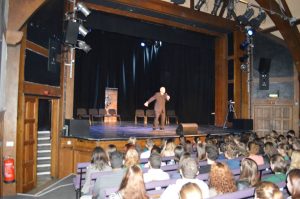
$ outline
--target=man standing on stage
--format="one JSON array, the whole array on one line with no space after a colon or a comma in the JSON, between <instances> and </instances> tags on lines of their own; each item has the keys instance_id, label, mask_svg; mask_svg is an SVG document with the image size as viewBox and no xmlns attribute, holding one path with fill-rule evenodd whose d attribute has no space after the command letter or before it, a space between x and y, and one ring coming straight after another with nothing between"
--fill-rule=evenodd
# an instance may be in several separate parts
<instances>
[{"instance_id":1,"label":"man standing on stage","mask_svg":"<svg viewBox=\"0 0 300 199\"><path fill-rule=\"evenodd\" d=\"M161 118L161 125L160 129L163 130L164 130L165 120L165 104L166 100L169 101L170 97L166 92L166 91L165 87L161 87L160 90L160 92L155 93L149 100L144 103L144 104L147 108L149 104L150 103L155 100L156 100L154 108L155 114L155 118L153 126L153 130L156 130L158 127L159 121L158 121L160 116Z\"/></svg>"}]
</instances>

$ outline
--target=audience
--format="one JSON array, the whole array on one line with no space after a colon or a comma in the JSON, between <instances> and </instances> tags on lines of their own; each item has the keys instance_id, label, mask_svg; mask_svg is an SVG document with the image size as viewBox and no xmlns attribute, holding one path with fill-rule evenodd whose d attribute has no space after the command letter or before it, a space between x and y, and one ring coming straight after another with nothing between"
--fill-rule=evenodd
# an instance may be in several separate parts
<instances>
[{"instance_id":1,"label":"audience","mask_svg":"<svg viewBox=\"0 0 300 199\"><path fill-rule=\"evenodd\" d=\"M258 155L259 149L259 145L257 144L253 141L252 141L248 143L249 153L248 159L249 158L253 160L258 164L256 165L262 165L264 164L264 160L262 156L260 155Z\"/></svg>"},{"instance_id":2,"label":"audience","mask_svg":"<svg viewBox=\"0 0 300 199\"><path fill-rule=\"evenodd\" d=\"M272 156L278 154L278 152L275 146L274 147L274 143L270 142L266 142L265 144L264 151L265 153L263 157L264 159L264 163L270 163L270 160Z\"/></svg>"},{"instance_id":3,"label":"audience","mask_svg":"<svg viewBox=\"0 0 300 199\"><path fill-rule=\"evenodd\" d=\"M152 181L162 180L166 180L170 178L168 173L167 173L160 169L161 165L161 158L160 154L154 153L152 153L149 159L150 165L150 167L147 173L144 173L144 182L146 183Z\"/></svg>"},{"instance_id":4,"label":"audience","mask_svg":"<svg viewBox=\"0 0 300 199\"><path fill-rule=\"evenodd\" d=\"M91 164L87 167L86 174L85 182L81 190L83 194L87 194L90 192L90 188L91 180L90 178L92 173L104 171L110 171L113 169L109 166L108 159L106 153L103 148L99 147L95 147L92 154Z\"/></svg>"},{"instance_id":5,"label":"audience","mask_svg":"<svg viewBox=\"0 0 300 199\"><path fill-rule=\"evenodd\" d=\"M117 149L115 145L113 144L109 144L107 149L105 150L106 152L107 157L109 158L111 153L117 151Z\"/></svg>"},{"instance_id":6,"label":"audience","mask_svg":"<svg viewBox=\"0 0 300 199\"><path fill-rule=\"evenodd\" d=\"M126 152L125 156L124 165L127 169L128 168L134 165L139 165L140 163L139 155L137 151L138 150L136 150L132 148L131 148Z\"/></svg>"},{"instance_id":7,"label":"audience","mask_svg":"<svg viewBox=\"0 0 300 199\"><path fill-rule=\"evenodd\" d=\"M133 165L128 168L126 173L122 180L119 190L115 193L111 194L108 199L146 199L150 198L147 195L144 182L142 169L138 166L137 165Z\"/></svg>"},{"instance_id":8,"label":"audience","mask_svg":"<svg viewBox=\"0 0 300 199\"><path fill-rule=\"evenodd\" d=\"M189 182L182 186L181 190L180 191L180 199L203 199L201 190L197 184L193 183L191 183Z\"/></svg>"},{"instance_id":9,"label":"audience","mask_svg":"<svg viewBox=\"0 0 300 199\"><path fill-rule=\"evenodd\" d=\"M182 178L177 180L175 184L171 185L170 184L162 194L160 198L163 199L170 199L170 198L174 199L178 199L179 197L179 193L183 185L189 182L194 183L198 185L202 193L203 198L208 198L209 196L209 189L207 184L201 180L195 178L199 174L198 167L198 162L194 159L190 157L181 161L179 170L182 177Z\"/></svg>"},{"instance_id":10,"label":"audience","mask_svg":"<svg viewBox=\"0 0 300 199\"><path fill-rule=\"evenodd\" d=\"M209 173L211 168L211 165L215 163L219 155L218 150L216 146L211 144L207 144L205 148L206 153L207 165L203 166L201 166L200 173L200 174L205 173Z\"/></svg>"},{"instance_id":11,"label":"audience","mask_svg":"<svg viewBox=\"0 0 300 199\"><path fill-rule=\"evenodd\" d=\"M141 153L140 157L141 159L144 158L149 158L151 153L151 151L154 145L154 143L152 139L147 139L146 142L145 147L146 145L146 149L145 151Z\"/></svg>"},{"instance_id":12,"label":"audience","mask_svg":"<svg viewBox=\"0 0 300 199\"><path fill-rule=\"evenodd\" d=\"M162 157L166 157L173 156L175 155L174 150L176 146L173 139L168 139L165 143L165 144L161 152Z\"/></svg>"},{"instance_id":13,"label":"audience","mask_svg":"<svg viewBox=\"0 0 300 199\"><path fill-rule=\"evenodd\" d=\"M198 143L197 146L197 155L198 161L201 161L206 160L206 156L205 145L204 143Z\"/></svg>"},{"instance_id":14,"label":"audience","mask_svg":"<svg viewBox=\"0 0 300 199\"><path fill-rule=\"evenodd\" d=\"M299 199L300 197L300 169L293 169L288 173L287 182L287 186L288 190L291 195L288 199Z\"/></svg>"},{"instance_id":15,"label":"audience","mask_svg":"<svg viewBox=\"0 0 300 199\"><path fill-rule=\"evenodd\" d=\"M283 199L283 195L279 189L278 186L273 183L269 182L260 182L255 191L255 199Z\"/></svg>"},{"instance_id":16,"label":"audience","mask_svg":"<svg viewBox=\"0 0 300 199\"><path fill-rule=\"evenodd\" d=\"M258 183L260 178L258 170L258 167L255 161L251 159L247 158L246 158L241 161L241 164L239 180L237 182L237 188L238 190L242 190L246 188L253 187Z\"/></svg>"},{"instance_id":17,"label":"audience","mask_svg":"<svg viewBox=\"0 0 300 199\"><path fill-rule=\"evenodd\" d=\"M231 170L240 168L240 160L238 159L236 159L238 155L238 151L236 145L233 143L229 143L225 145L225 153L224 153L226 158L228 159L226 163L227 163L227 164Z\"/></svg>"},{"instance_id":18,"label":"audience","mask_svg":"<svg viewBox=\"0 0 300 199\"><path fill-rule=\"evenodd\" d=\"M289 170L296 169L300 169L300 151L296 150L294 152L293 150L291 157L291 161L290 165Z\"/></svg>"},{"instance_id":19,"label":"audience","mask_svg":"<svg viewBox=\"0 0 300 199\"><path fill-rule=\"evenodd\" d=\"M179 161L181 157L184 153L185 151L184 152L184 147L181 145L179 145L175 147L174 151L175 157L174 158L175 164L179 163Z\"/></svg>"},{"instance_id":20,"label":"audience","mask_svg":"<svg viewBox=\"0 0 300 199\"><path fill-rule=\"evenodd\" d=\"M216 162L218 163L213 164L211 168L211 170L209 174L209 181L210 193L210 197L213 196L237 191L236 183L233 175L230 169L226 163L222 163Z\"/></svg>"},{"instance_id":21,"label":"audience","mask_svg":"<svg viewBox=\"0 0 300 199\"><path fill-rule=\"evenodd\" d=\"M278 153L283 156L286 161L289 161L290 159L291 152L291 148L289 144L280 143L278 146Z\"/></svg>"},{"instance_id":22,"label":"audience","mask_svg":"<svg viewBox=\"0 0 300 199\"><path fill-rule=\"evenodd\" d=\"M94 187L93 192L93 196L96 197L98 198L96 199L105 199L105 189L108 188L119 187L123 177L126 171L126 169L123 169L123 154L117 151L113 152L112 152L110 156L110 163L112 168L112 172L108 175L102 176L97 178Z\"/></svg>"},{"instance_id":23,"label":"audience","mask_svg":"<svg viewBox=\"0 0 300 199\"><path fill-rule=\"evenodd\" d=\"M275 183L282 182L286 180L286 176L287 166L286 162L282 156L280 155L273 155L270 160L270 165L271 169L274 174L267 177L262 178L262 181L267 181Z\"/></svg>"}]
</instances>

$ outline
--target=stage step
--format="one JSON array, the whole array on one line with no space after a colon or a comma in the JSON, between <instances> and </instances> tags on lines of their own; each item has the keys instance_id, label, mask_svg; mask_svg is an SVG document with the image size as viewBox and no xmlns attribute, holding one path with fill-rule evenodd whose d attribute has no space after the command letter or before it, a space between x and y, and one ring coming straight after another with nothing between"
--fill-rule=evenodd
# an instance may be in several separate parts
<instances>
[{"instance_id":1,"label":"stage step","mask_svg":"<svg viewBox=\"0 0 300 199\"><path fill-rule=\"evenodd\" d=\"M38 135L37 152L37 176L50 176L51 166L51 137L50 139L51 132L49 131L38 131Z\"/></svg>"}]
</instances>

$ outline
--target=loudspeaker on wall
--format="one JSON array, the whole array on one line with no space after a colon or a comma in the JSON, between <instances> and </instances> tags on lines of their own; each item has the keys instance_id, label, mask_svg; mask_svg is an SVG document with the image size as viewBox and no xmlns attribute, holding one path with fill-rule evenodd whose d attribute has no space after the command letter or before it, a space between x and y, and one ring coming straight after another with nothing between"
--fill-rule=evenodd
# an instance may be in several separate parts
<instances>
[{"instance_id":1,"label":"loudspeaker on wall","mask_svg":"<svg viewBox=\"0 0 300 199\"><path fill-rule=\"evenodd\" d=\"M65 39L65 43L67 44L76 45L77 41L77 39L79 31L79 25L81 24L72 21L68 21L66 26Z\"/></svg>"}]
</instances>

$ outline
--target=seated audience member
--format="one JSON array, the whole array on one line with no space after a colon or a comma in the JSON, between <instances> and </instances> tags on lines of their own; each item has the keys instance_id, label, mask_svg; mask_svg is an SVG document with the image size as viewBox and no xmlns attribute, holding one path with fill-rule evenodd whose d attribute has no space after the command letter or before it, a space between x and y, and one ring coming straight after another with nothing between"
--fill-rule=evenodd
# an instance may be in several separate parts
<instances>
[{"instance_id":1,"label":"seated audience member","mask_svg":"<svg viewBox=\"0 0 300 199\"><path fill-rule=\"evenodd\" d=\"M90 190L91 179L90 178L92 173L94 173L104 171L110 171L113 169L109 166L108 159L108 158L103 148L99 147L95 147L95 148L92 154L91 164L87 167L86 173L86 177L85 182L81 190L83 194L88 194Z\"/></svg>"},{"instance_id":2,"label":"seated audience member","mask_svg":"<svg viewBox=\"0 0 300 199\"><path fill-rule=\"evenodd\" d=\"M174 158L175 164L178 164L181 157L184 153L185 151L184 152L184 147L181 145L177 145L174 150L175 157Z\"/></svg>"},{"instance_id":3,"label":"seated audience member","mask_svg":"<svg viewBox=\"0 0 300 199\"><path fill-rule=\"evenodd\" d=\"M217 161L221 160L225 160L226 159L225 154L226 148L225 150L226 144L224 142L222 143L220 143L219 148L219 155L217 159Z\"/></svg>"},{"instance_id":4,"label":"seated audience member","mask_svg":"<svg viewBox=\"0 0 300 199\"><path fill-rule=\"evenodd\" d=\"M264 156L263 156L265 164L266 163L270 163L270 160L272 156L278 154L278 152L275 146L274 146L275 144L271 142L267 142L266 144L265 142L264 151Z\"/></svg>"},{"instance_id":5,"label":"seated audience member","mask_svg":"<svg viewBox=\"0 0 300 199\"><path fill-rule=\"evenodd\" d=\"M115 145L113 144L109 144L107 149L106 150L106 154L109 159L111 153L117 151L117 149Z\"/></svg>"},{"instance_id":6,"label":"seated audience member","mask_svg":"<svg viewBox=\"0 0 300 199\"><path fill-rule=\"evenodd\" d=\"M135 165L139 165L140 161L138 152L136 152L138 151L132 148L130 148L126 153L125 155L124 164L125 167L128 168L131 166Z\"/></svg>"},{"instance_id":7,"label":"seated audience member","mask_svg":"<svg viewBox=\"0 0 300 199\"><path fill-rule=\"evenodd\" d=\"M168 139L165 143L163 148L161 152L161 156L164 157L168 157L176 155L174 154L174 150L176 146L173 139Z\"/></svg>"},{"instance_id":8,"label":"seated audience member","mask_svg":"<svg viewBox=\"0 0 300 199\"><path fill-rule=\"evenodd\" d=\"M156 145L154 145L151 150L151 154L154 153L162 154L161 153L161 148Z\"/></svg>"},{"instance_id":9,"label":"seated audience member","mask_svg":"<svg viewBox=\"0 0 300 199\"><path fill-rule=\"evenodd\" d=\"M293 151L291 157L291 161L290 165L289 170L296 169L300 169L300 151Z\"/></svg>"},{"instance_id":10,"label":"seated audience member","mask_svg":"<svg viewBox=\"0 0 300 199\"><path fill-rule=\"evenodd\" d=\"M300 197L300 169L293 169L288 173L287 182L287 187L289 192L291 196L287 199L299 199Z\"/></svg>"},{"instance_id":11,"label":"seated audience member","mask_svg":"<svg viewBox=\"0 0 300 199\"><path fill-rule=\"evenodd\" d=\"M190 182L193 183L197 184L202 192L203 199L204 198L208 198L209 196L209 190L207 184L201 180L195 178L199 174L198 169L198 162L194 159L190 157L181 161L179 165L180 173L182 177L182 178L177 180L175 184L171 185L170 184L162 194L160 198L163 199L178 199L179 197L179 193L183 185Z\"/></svg>"},{"instance_id":12,"label":"seated audience member","mask_svg":"<svg viewBox=\"0 0 300 199\"><path fill-rule=\"evenodd\" d=\"M154 145L154 143L152 139L148 139L147 138L146 143L145 147L146 145L146 149L145 151L141 153L140 157L141 159L144 158L149 158L151 153L151 151Z\"/></svg>"},{"instance_id":13,"label":"seated audience member","mask_svg":"<svg viewBox=\"0 0 300 199\"><path fill-rule=\"evenodd\" d=\"M185 153L186 152L187 152L191 154L193 153L193 146L191 142L192 141L187 140L184 146Z\"/></svg>"},{"instance_id":14,"label":"seated audience member","mask_svg":"<svg viewBox=\"0 0 300 199\"><path fill-rule=\"evenodd\" d=\"M161 158L160 154L154 153L149 157L150 167L147 173L144 173L144 182L146 183L152 181L162 180L166 180L170 178L168 173L164 172L161 168Z\"/></svg>"},{"instance_id":15,"label":"seated audience member","mask_svg":"<svg viewBox=\"0 0 300 199\"><path fill-rule=\"evenodd\" d=\"M216 161L218 157L219 156L217 147L211 144L207 144L205 148L206 153L207 165L203 166L201 166L200 173L201 174L205 173L209 173L210 171L211 165L216 163Z\"/></svg>"},{"instance_id":16,"label":"seated audience member","mask_svg":"<svg viewBox=\"0 0 300 199\"><path fill-rule=\"evenodd\" d=\"M135 148L139 154L143 151L142 150L140 146L136 141L137 141L136 137L130 137L128 140L128 144L130 144L134 145Z\"/></svg>"},{"instance_id":17,"label":"seated audience member","mask_svg":"<svg viewBox=\"0 0 300 199\"><path fill-rule=\"evenodd\" d=\"M197 146L197 155L198 161L202 161L206 160L206 156L205 145L204 143L198 143Z\"/></svg>"},{"instance_id":18,"label":"seated audience member","mask_svg":"<svg viewBox=\"0 0 300 199\"><path fill-rule=\"evenodd\" d=\"M227 164L231 170L240 168L240 160L238 159L236 159L238 155L238 153L236 145L233 143L228 143L227 145L226 143L225 149L225 153L224 153L226 158L228 159L226 163L227 163Z\"/></svg>"},{"instance_id":19,"label":"seated audience member","mask_svg":"<svg viewBox=\"0 0 300 199\"><path fill-rule=\"evenodd\" d=\"M271 175L267 177L263 177L262 180L263 181L267 181L275 183L282 182L286 180L286 176L287 166L286 162L282 156L278 154L271 157L270 161L270 165L271 169L274 174Z\"/></svg>"},{"instance_id":20,"label":"seated audience member","mask_svg":"<svg viewBox=\"0 0 300 199\"><path fill-rule=\"evenodd\" d=\"M179 139L180 145L185 146L186 142L186 140L184 136L182 135L180 135Z\"/></svg>"},{"instance_id":21,"label":"seated audience member","mask_svg":"<svg viewBox=\"0 0 300 199\"><path fill-rule=\"evenodd\" d=\"M111 194L108 199L146 199L150 198L147 195L144 182L142 169L138 166L137 165L133 165L128 168L126 173L122 180L119 190L115 193Z\"/></svg>"},{"instance_id":22,"label":"seated audience member","mask_svg":"<svg viewBox=\"0 0 300 199\"><path fill-rule=\"evenodd\" d=\"M289 161L290 159L291 152L291 148L289 144L284 144L282 143L278 145L278 153L283 156L286 161Z\"/></svg>"},{"instance_id":23,"label":"seated audience member","mask_svg":"<svg viewBox=\"0 0 300 199\"><path fill-rule=\"evenodd\" d=\"M201 190L197 184L193 183L185 183L187 184L183 185L180 191L180 199L203 199Z\"/></svg>"},{"instance_id":24,"label":"seated audience member","mask_svg":"<svg viewBox=\"0 0 300 199\"><path fill-rule=\"evenodd\" d=\"M237 182L237 188L238 190L242 190L250 187L254 187L260 180L259 180L260 178L258 170L258 167L255 161L251 159L247 158L246 158L241 161L240 174L239 180Z\"/></svg>"},{"instance_id":25,"label":"seated audience member","mask_svg":"<svg viewBox=\"0 0 300 199\"><path fill-rule=\"evenodd\" d=\"M211 166L211 170L209 174L209 181L210 193L210 197L217 195L221 195L221 194L233 192L237 191L236 183L233 175L230 169L226 163L221 163L217 162Z\"/></svg>"},{"instance_id":26,"label":"seated audience member","mask_svg":"<svg viewBox=\"0 0 300 199\"><path fill-rule=\"evenodd\" d=\"M294 130L290 130L287 132L287 136L295 137L295 131Z\"/></svg>"},{"instance_id":27,"label":"seated audience member","mask_svg":"<svg viewBox=\"0 0 300 199\"><path fill-rule=\"evenodd\" d=\"M298 138L293 138L292 143L292 149L295 150L300 150L300 139Z\"/></svg>"},{"instance_id":28,"label":"seated audience member","mask_svg":"<svg viewBox=\"0 0 300 199\"><path fill-rule=\"evenodd\" d=\"M256 165L262 165L264 164L264 160L262 156L260 155L258 155L259 150L259 146L254 142L249 142L248 144L249 154L248 158L252 159L253 160L258 164Z\"/></svg>"},{"instance_id":29,"label":"seated audience member","mask_svg":"<svg viewBox=\"0 0 300 199\"><path fill-rule=\"evenodd\" d=\"M281 191L279 190L278 186L273 183L269 182L262 182L260 183L259 183L255 191L255 199L283 199L283 195Z\"/></svg>"},{"instance_id":30,"label":"seated audience member","mask_svg":"<svg viewBox=\"0 0 300 199\"><path fill-rule=\"evenodd\" d=\"M123 155L121 152L115 151L116 152L112 152L110 156L110 162L112 169L112 170L111 174L103 176L97 178L94 186L93 193L94 197L97 197L97 199L105 199L105 189L108 188L119 187L123 177L126 171L127 170L123 168Z\"/></svg>"}]
</instances>

